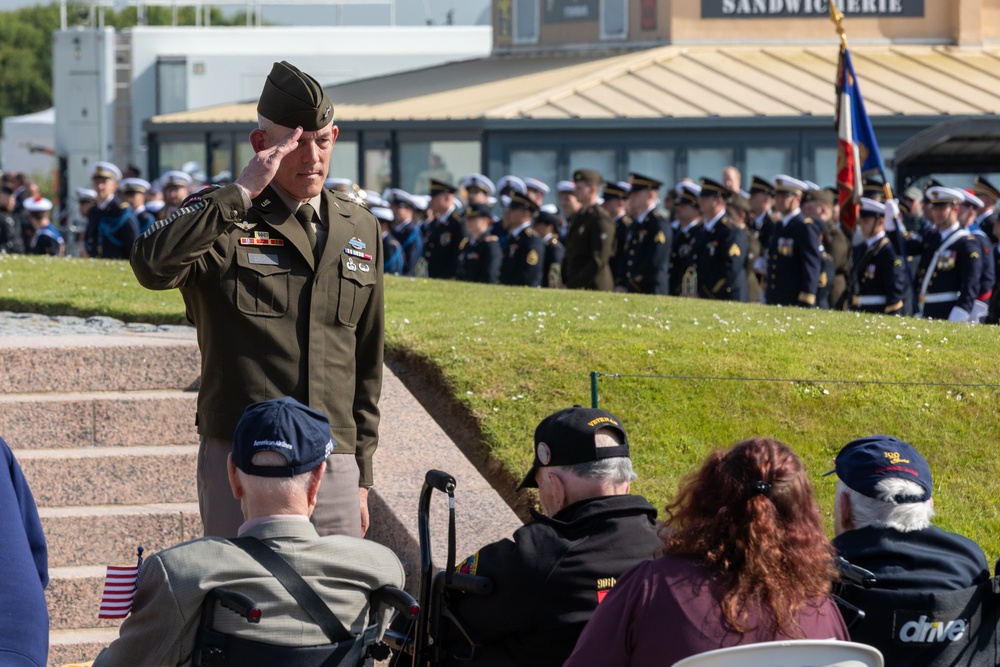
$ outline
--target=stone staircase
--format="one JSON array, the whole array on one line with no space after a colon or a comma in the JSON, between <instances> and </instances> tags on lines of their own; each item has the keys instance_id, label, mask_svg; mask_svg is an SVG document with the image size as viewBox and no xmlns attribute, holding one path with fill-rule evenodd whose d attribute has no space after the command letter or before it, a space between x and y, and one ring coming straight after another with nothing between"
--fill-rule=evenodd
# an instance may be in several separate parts
<instances>
[{"instance_id":1,"label":"stone staircase","mask_svg":"<svg viewBox=\"0 0 1000 667\"><path fill-rule=\"evenodd\" d=\"M108 335L0 338L0 363L8 380L0 386L0 434L13 450L33 491L48 543L50 582L46 594L50 615L50 666L93 659L101 648L117 636L118 621L98 620L97 613L106 565L133 565L138 544L149 553L201 535L195 484L197 437L193 423L200 361L193 333L143 333Z\"/></svg>"}]
</instances>

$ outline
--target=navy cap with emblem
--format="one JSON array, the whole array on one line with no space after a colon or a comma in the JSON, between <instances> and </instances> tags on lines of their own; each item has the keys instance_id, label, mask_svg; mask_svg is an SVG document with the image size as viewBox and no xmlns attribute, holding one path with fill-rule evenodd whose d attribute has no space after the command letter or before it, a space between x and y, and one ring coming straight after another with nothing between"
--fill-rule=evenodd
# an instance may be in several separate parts
<instances>
[{"instance_id":1,"label":"navy cap with emblem","mask_svg":"<svg viewBox=\"0 0 1000 667\"><path fill-rule=\"evenodd\" d=\"M254 404L248 407L238 422L233 438L232 458L237 468L250 475L269 477L290 477L308 472L319 466L332 452L336 444L331 437L328 418L322 413L309 407L290 397L284 397ZM274 451L283 455L288 463L283 466L257 466L252 463L253 456L260 451Z\"/></svg>"},{"instance_id":2,"label":"navy cap with emblem","mask_svg":"<svg viewBox=\"0 0 1000 667\"><path fill-rule=\"evenodd\" d=\"M453 194L458 190L453 185L441 180L431 178L433 179L429 179L429 192L432 197L439 194Z\"/></svg>"},{"instance_id":3,"label":"navy cap with emblem","mask_svg":"<svg viewBox=\"0 0 1000 667\"><path fill-rule=\"evenodd\" d=\"M331 124L334 118L333 105L322 86L312 77L285 61L274 63L271 71L266 80L256 109L261 116L283 127L293 128L301 126L304 132L317 132Z\"/></svg>"},{"instance_id":4,"label":"navy cap with emblem","mask_svg":"<svg viewBox=\"0 0 1000 667\"><path fill-rule=\"evenodd\" d=\"M718 196L727 199L734 193L724 185L710 178L703 177L700 180L701 191L699 193L700 197Z\"/></svg>"},{"instance_id":5,"label":"navy cap with emblem","mask_svg":"<svg viewBox=\"0 0 1000 667\"><path fill-rule=\"evenodd\" d=\"M486 204L470 204L465 211L465 218L478 217L483 217L492 218L492 212L490 206Z\"/></svg>"},{"instance_id":6,"label":"navy cap with emblem","mask_svg":"<svg viewBox=\"0 0 1000 667\"><path fill-rule=\"evenodd\" d=\"M626 432L617 417L606 411L577 405L552 414L540 422L534 433L535 451L533 465L517 489L537 488L535 475L539 467L574 465L608 458L629 457L629 447ZM610 447L597 447L596 433L603 427L617 431L621 435L622 444Z\"/></svg>"},{"instance_id":7,"label":"navy cap with emblem","mask_svg":"<svg viewBox=\"0 0 1000 667\"><path fill-rule=\"evenodd\" d=\"M772 182L762 177L754 175L752 179L750 190L749 189L750 194L759 193L763 193L769 195L773 195L775 191L775 187Z\"/></svg>"},{"instance_id":8,"label":"navy cap with emblem","mask_svg":"<svg viewBox=\"0 0 1000 667\"><path fill-rule=\"evenodd\" d=\"M836 474L848 487L868 497L880 499L876 486L882 479L899 478L915 482L922 488L923 494L916 496L896 496L888 500L897 504L916 503L930 500L932 493L932 478L928 462L908 443L888 435L873 435L851 441L841 449L835 460L835 468L823 475Z\"/></svg>"},{"instance_id":9,"label":"navy cap with emblem","mask_svg":"<svg viewBox=\"0 0 1000 667\"><path fill-rule=\"evenodd\" d=\"M539 210L538 204L533 200L529 199L526 195L517 192L513 192L509 197L509 202L506 207L513 209L526 209L534 213Z\"/></svg>"}]
</instances>

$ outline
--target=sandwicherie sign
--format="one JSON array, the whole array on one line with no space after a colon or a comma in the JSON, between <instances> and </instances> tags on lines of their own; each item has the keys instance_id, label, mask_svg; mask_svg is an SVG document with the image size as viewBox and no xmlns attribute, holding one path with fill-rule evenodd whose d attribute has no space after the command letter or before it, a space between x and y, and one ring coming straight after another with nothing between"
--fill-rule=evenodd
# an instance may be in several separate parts
<instances>
[{"instance_id":1,"label":"sandwicherie sign","mask_svg":"<svg viewBox=\"0 0 1000 667\"><path fill-rule=\"evenodd\" d=\"M702 18L829 18L829 0L702 0ZM846 16L869 17L924 17L924 0L836 0L836 4Z\"/></svg>"}]
</instances>

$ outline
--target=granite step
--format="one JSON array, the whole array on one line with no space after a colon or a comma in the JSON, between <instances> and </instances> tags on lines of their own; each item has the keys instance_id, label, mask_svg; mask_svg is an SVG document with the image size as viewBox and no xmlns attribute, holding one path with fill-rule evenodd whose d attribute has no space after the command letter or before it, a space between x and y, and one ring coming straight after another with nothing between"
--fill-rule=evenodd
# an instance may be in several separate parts
<instances>
[{"instance_id":1,"label":"granite step","mask_svg":"<svg viewBox=\"0 0 1000 667\"><path fill-rule=\"evenodd\" d=\"M47 541L50 567L66 567L116 563L129 560L136 551L136 546L142 546L147 554L202 536L202 526L197 502L180 503L158 503L138 505L108 505L75 507L40 507L39 513Z\"/></svg>"},{"instance_id":2,"label":"granite step","mask_svg":"<svg viewBox=\"0 0 1000 667\"><path fill-rule=\"evenodd\" d=\"M29 450L18 451L17 457L38 506L47 507L98 505L130 505L156 503L190 502L196 500L196 474L198 445L171 445L167 446L105 447Z\"/></svg>"},{"instance_id":3,"label":"granite step","mask_svg":"<svg viewBox=\"0 0 1000 667\"><path fill-rule=\"evenodd\" d=\"M188 334L136 334L124 335L91 335L74 337L72 346L62 337L28 337L20 336L0 337L0 366L5 370L5 381L0 387L0 394L109 391L131 391L196 388L200 374L200 356L196 341Z\"/></svg>"},{"instance_id":4,"label":"granite step","mask_svg":"<svg viewBox=\"0 0 1000 667\"><path fill-rule=\"evenodd\" d=\"M50 640L48 666L53 667L58 667L62 665L92 661L105 646L118 637L118 627L110 628L90 628L54 630L50 632Z\"/></svg>"},{"instance_id":5,"label":"granite step","mask_svg":"<svg viewBox=\"0 0 1000 667\"><path fill-rule=\"evenodd\" d=\"M0 394L0 434L19 458L22 450L42 448L117 447L140 445L177 445L198 443L198 436L195 424L197 392L172 389L137 392L82 392L47 394Z\"/></svg>"},{"instance_id":6,"label":"granite step","mask_svg":"<svg viewBox=\"0 0 1000 667\"><path fill-rule=\"evenodd\" d=\"M98 618L102 591L108 564L123 566L135 566L136 560L134 551L129 555L124 555L107 564L69 567L57 567L49 569L50 581L46 591L46 599L50 617L50 630L84 628L106 628L120 626L120 620Z\"/></svg>"}]
</instances>

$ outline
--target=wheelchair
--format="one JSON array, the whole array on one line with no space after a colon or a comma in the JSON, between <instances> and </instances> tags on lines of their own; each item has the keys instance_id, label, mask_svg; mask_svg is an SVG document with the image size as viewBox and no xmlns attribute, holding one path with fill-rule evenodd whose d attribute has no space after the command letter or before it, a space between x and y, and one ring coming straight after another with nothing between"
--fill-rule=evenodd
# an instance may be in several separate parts
<instances>
[{"instance_id":1,"label":"wheelchair","mask_svg":"<svg viewBox=\"0 0 1000 667\"><path fill-rule=\"evenodd\" d=\"M1000 634L997 630L1000 622L1000 577L995 577L975 586L956 591L902 591L879 589L874 574L840 559L839 566L842 578L835 596L853 641L875 647L885 656L886 664L896 667L993 667L1000 663Z\"/></svg>"}]
</instances>

